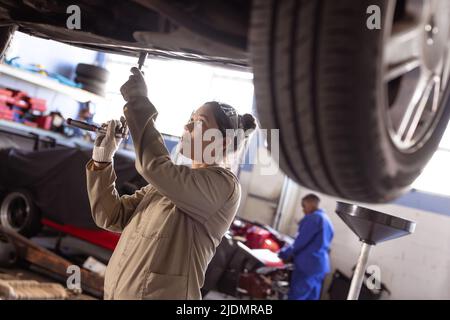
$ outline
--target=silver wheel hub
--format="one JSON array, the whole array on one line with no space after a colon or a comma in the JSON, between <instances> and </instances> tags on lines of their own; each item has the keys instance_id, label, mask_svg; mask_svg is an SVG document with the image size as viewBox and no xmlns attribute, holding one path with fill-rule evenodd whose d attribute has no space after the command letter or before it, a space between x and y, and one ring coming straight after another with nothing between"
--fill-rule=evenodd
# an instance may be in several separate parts
<instances>
[{"instance_id":1,"label":"silver wheel hub","mask_svg":"<svg viewBox=\"0 0 450 320\"><path fill-rule=\"evenodd\" d=\"M384 79L388 94L389 106L386 113L389 135L393 143L404 152L413 152L422 146L431 135L444 107L441 102L448 84L450 69L450 0L409 0L404 7L396 6L394 1L388 1L392 5L388 11L388 21L391 21L391 28L387 29L384 57Z\"/></svg>"}]
</instances>

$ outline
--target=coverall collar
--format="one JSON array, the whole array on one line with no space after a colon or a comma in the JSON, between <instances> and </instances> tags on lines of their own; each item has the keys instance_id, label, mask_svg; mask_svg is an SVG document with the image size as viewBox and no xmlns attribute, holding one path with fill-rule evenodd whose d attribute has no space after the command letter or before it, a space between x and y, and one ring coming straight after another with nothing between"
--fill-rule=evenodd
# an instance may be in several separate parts
<instances>
[{"instance_id":1,"label":"coverall collar","mask_svg":"<svg viewBox=\"0 0 450 320\"><path fill-rule=\"evenodd\" d=\"M320 208L318 209L313 212L309 214L305 214L304 217L307 217L314 214L323 214L325 213L323 209ZM297 223L300 224L302 220L303 219L299 219L301 220Z\"/></svg>"}]
</instances>

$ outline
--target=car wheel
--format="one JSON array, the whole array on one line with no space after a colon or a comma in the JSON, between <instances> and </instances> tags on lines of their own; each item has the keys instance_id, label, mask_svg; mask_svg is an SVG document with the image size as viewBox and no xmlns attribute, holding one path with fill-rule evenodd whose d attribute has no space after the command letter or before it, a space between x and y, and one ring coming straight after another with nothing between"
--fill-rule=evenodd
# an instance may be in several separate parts
<instances>
[{"instance_id":1,"label":"car wheel","mask_svg":"<svg viewBox=\"0 0 450 320\"><path fill-rule=\"evenodd\" d=\"M0 62L3 62L5 54L9 47L15 31L16 31L17 27L18 26L12 25L8 26L4 26L0 27Z\"/></svg>"},{"instance_id":2,"label":"car wheel","mask_svg":"<svg viewBox=\"0 0 450 320\"><path fill-rule=\"evenodd\" d=\"M279 129L279 163L282 170L301 185L331 195L363 202L387 202L404 192L420 173L436 149L447 125L450 111L448 100L449 92L449 30L450 2L445 0L430 1L346 0L276 1L257 0L253 2L250 36L250 46L254 76L256 105L262 128ZM380 8L381 28L370 29L368 21L373 11Z\"/></svg>"},{"instance_id":3,"label":"car wheel","mask_svg":"<svg viewBox=\"0 0 450 320\"><path fill-rule=\"evenodd\" d=\"M79 63L76 68L76 72L77 76L81 76L81 77L93 79L103 83L107 82L109 75L109 71L101 67L93 65L81 63Z\"/></svg>"},{"instance_id":4,"label":"car wheel","mask_svg":"<svg viewBox=\"0 0 450 320\"><path fill-rule=\"evenodd\" d=\"M37 234L41 227L39 210L37 208L34 203L33 198L30 193L24 190L18 190L7 194L3 199L0 205L0 222L2 226L13 230L23 235L30 237Z\"/></svg>"}]
</instances>

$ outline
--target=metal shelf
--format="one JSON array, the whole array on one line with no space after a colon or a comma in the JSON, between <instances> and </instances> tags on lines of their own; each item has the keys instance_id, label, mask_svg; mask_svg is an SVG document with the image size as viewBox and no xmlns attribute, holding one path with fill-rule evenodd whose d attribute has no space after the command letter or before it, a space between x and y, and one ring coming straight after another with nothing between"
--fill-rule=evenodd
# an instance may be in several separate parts
<instances>
[{"instance_id":1,"label":"metal shelf","mask_svg":"<svg viewBox=\"0 0 450 320\"><path fill-rule=\"evenodd\" d=\"M4 64L0 64L0 74L8 75L34 84L43 87L47 88L52 90L66 95L80 102L86 102L90 101L94 103L105 103L105 98L95 94L88 91L77 88L62 84L56 80L40 74L27 71Z\"/></svg>"}]
</instances>

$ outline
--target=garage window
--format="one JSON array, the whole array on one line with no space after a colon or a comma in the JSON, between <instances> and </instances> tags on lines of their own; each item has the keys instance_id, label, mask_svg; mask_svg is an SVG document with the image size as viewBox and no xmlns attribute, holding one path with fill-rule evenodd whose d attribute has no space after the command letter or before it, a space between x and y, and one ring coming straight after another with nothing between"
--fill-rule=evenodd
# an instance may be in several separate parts
<instances>
[{"instance_id":1,"label":"garage window","mask_svg":"<svg viewBox=\"0 0 450 320\"><path fill-rule=\"evenodd\" d=\"M144 70L150 98L157 108L159 113L158 120L156 124L159 130L164 133L178 136L182 135L182 130L192 111L200 106L206 101L217 100L231 104L241 113L252 113L253 91L252 74L248 72L232 70L214 66L190 62L174 60L164 60L150 57L145 63ZM120 118L124 101L120 94L119 88L129 77L131 67L136 65L137 59L118 55L107 55L106 67L110 72L110 77L106 87L106 98L108 102L103 106L97 106L94 122L103 122L113 118Z\"/></svg>"},{"instance_id":2,"label":"garage window","mask_svg":"<svg viewBox=\"0 0 450 320\"><path fill-rule=\"evenodd\" d=\"M439 147L425 168L423 172L414 183L412 187L418 190L433 193L450 196L450 125L449 125L442 139Z\"/></svg>"}]
</instances>

